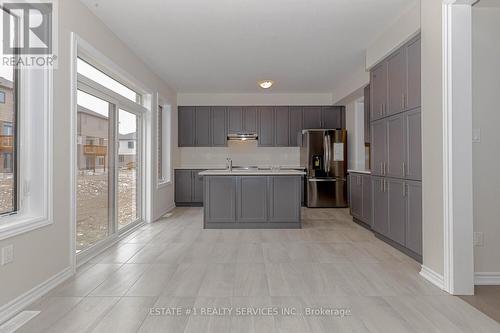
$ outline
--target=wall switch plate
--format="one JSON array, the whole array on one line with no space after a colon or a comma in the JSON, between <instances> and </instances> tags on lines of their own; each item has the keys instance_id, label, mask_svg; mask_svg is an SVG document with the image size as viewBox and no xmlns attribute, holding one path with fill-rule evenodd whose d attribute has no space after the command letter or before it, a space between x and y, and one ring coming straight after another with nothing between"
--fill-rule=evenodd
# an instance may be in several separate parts
<instances>
[{"instance_id":1,"label":"wall switch plate","mask_svg":"<svg viewBox=\"0 0 500 333\"><path fill-rule=\"evenodd\" d=\"M484 246L484 233L482 232L474 232L473 240L474 246L481 247L479 246Z\"/></svg>"},{"instance_id":2,"label":"wall switch plate","mask_svg":"<svg viewBox=\"0 0 500 333\"><path fill-rule=\"evenodd\" d=\"M10 263L14 261L13 245L9 245L4 247L1 249L1 264L2 266Z\"/></svg>"},{"instance_id":3,"label":"wall switch plate","mask_svg":"<svg viewBox=\"0 0 500 333\"><path fill-rule=\"evenodd\" d=\"M480 143L481 141L481 130L477 128L476 128L472 130L472 142L475 143Z\"/></svg>"}]
</instances>

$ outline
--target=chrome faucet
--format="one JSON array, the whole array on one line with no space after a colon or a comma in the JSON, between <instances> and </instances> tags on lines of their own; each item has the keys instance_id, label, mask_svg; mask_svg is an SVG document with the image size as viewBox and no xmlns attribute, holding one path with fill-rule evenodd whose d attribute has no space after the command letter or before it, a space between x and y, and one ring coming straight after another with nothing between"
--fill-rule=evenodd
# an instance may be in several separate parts
<instances>
[{"instance_id":1,"label":"chrome faucet","mask_svg":"<svg viewBox=\"0 0 500 333\"><path fill-rule=\"evenodd\" d=\"M226 167L231 173L233 168L233 163L231 158L226 158Z\"/></svg>"}]
</instances>

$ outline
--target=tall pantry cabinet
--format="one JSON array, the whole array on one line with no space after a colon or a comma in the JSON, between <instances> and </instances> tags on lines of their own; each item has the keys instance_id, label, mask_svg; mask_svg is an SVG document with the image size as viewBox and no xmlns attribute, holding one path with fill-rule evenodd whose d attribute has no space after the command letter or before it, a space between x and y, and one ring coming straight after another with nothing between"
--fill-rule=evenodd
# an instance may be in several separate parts
<instances>
[{"instance_id":1,"label":"tall pantry cabinet","mask_svg":"<svg viewBox=\"0 0 500 333\"><path fill-rule=\"evenodd\" d=\"M422 254L422 186L421 103L420 36L417 36L394 52L383 61L373 68L370 75L371 79L371 143L372 173L372 229L384 240L420 261Z\"/></svg>"}]
</instances>

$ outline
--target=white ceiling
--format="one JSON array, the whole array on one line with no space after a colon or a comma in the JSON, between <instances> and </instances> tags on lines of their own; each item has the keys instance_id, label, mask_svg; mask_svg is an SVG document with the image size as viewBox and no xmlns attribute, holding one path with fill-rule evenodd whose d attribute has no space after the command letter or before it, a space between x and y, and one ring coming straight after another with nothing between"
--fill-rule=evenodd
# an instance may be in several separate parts
<instances>
[{"instance_id":1,"label":"white ceiling","mask_svg":"<svg viewBox=\"0 0 500 333\"><path fill-rule=\"evenodd\" d=\"M349 78L350 73L364 65L366 46L396 18L412 4L413 0L181 0L81 0L168 83L179 92L216 93L250 93L259 91L256 81L269 78L276 82L271 92L316 92L330 92L342 80Z\"/></svg>"}]
</instances>

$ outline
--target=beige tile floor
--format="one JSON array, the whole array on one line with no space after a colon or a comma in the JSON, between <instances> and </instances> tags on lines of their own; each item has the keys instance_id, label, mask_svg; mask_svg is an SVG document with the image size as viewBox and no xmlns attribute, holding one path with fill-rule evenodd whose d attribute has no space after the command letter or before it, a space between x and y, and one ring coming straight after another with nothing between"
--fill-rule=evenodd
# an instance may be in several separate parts
<instances>
[{"instance_id":1,"label":"beige tile floor","mask_svg":"<svg viewBox=\"0 0 500 333\"><path fill-rule=\"evenodd\" d=\"M23 332L257 332L500 332L500 325L459 298L446 295L420 277L418 263L375 238L370 232L353 223L347 210L303 210L304 228L300 230L202 230L202 210L198 208L179 208L171 216L151 225L145 226L79 269L75 276L28 309L41 310L40 314L19 330ZM327 315L309 315L304 311L311 309L349 309L350 315L342 317ZM233 315L213 315L185 314L186 309L206 310L232 308ZM294 312L284 315L236 315L235 311L270 311L286 309ZM184 315L161 314L156 315L149 312L152 307L164 312L171 307L180 308Z\"/></svg>"}]
</instances>

